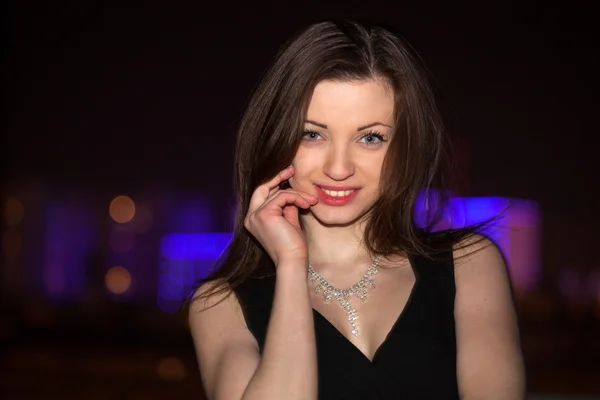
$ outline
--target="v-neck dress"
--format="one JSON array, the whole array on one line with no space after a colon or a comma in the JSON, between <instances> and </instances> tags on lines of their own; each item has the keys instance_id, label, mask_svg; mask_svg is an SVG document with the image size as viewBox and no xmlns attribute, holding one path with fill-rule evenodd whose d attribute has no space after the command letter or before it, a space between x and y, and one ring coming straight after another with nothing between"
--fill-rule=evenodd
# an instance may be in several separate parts
<instances>
[{"instance_id":1,"label":"v-neck dress","mask_svg":"<svg viewBox=\"0 0 600 400\"><path fill-rule=\"evenodd\" d=\"M398 305L399 316L371 361L344 336L321 314L313 309L318 362L318 391L320 400L389 399L431 399L442 400L459 399L456 372L456 343L454 313L455 287L453 257L450 251L433 260L416 256L410 259L416 279L407 303ZM242 308L247 326L255 337L262 353L274 296L275 278L271 277L246 281L234 289Z\"/></svg>"}]
</instances>

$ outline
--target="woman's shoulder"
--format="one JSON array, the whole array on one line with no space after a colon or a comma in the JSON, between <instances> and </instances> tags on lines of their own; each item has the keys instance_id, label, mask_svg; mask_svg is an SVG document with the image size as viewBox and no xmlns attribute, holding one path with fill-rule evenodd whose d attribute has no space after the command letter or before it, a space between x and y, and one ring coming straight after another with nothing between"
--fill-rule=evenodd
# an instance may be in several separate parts
<instances>
[{"instance_id":1,"label":"woman's shoulder","mask_svg":"<svg viewBox=\"0 0 600 400\"><path fill-rule=\"evenodd\" d=\"M453 243L452 250L455 267L457 269L473 268L479 265L497 269L506 269L506 263L499 247L488 237L479 233L475 233Z\"/></svg>"},{"instance_id":2,"label":"woman's shoulder","mask_svg":"<svg viewBox=\"0 0 600 400\"><path fill-rule=\"evenodd\" d=\"M225 278L212 278L201 283L195 290L191 298L190 304L198 303L203 307L211 307L224 301L233 301L234 304L239 304L241 297L245 297L250 292L262 291L267 290L274 286L274 280L272 276L260 276L256 277L250 277L243 279L239 279L232 281Z\"/></svg>"},{"instance_id":3,"label":"woman's shoulder","mask_svg":"<svg viewBox=\"0 0 600 400\"><path fill-rule=\"evenodd\" d=\"M477 234L455 243L453 250L454 269L457 292L461 298L488 298L487 296L509 300L512 296L512 291L508 266L500 249L490 238Z\"/></svg>"},{"instance_id":4,"label":"woman's shoulder","mask_svg":"<svg viewBox=\"0 0 600 400\"><path fill-rule=\"evenodd\" d=\"M230 284L224 279L214 279L203 282L199 285L194 292L189 301L189 313L197 313L214 308L225 302L230 307L236 308L240 306Z\"/></svg>"},{"instance_id":5,"label":"woman's shoulder","mask_svg":"<svg viewBox=\"0 0 600 400\"><path fill-rule=\"evenodd\" d=\"M503 262L502 255L498 247L489 237L482 234L481 233L449 229L435 232L421 232L421 237L430 258L452 259L456 268L458 268L466 264L470 264L473 260L480 261L484 259L488 260L492 259Z\"/></svg>"},{"instance_id":6,"label":"woman's shoulder","mask_svg":"<svg viewBox=\"0 0 600 400\"><path fill-rule=\"evenodd\" d=\"M453 275L458 287L459 281L465 281L468 285L475 284L480 280L485 280L488 276L503 277L497 280L502 284L508 278L506 262L498 246L487 236L477 233L466 234L454 231L448 231L425 235L424 243L427 247L427 255L415 257L415 263L422 270L431 274ZM428 268L433 266L437 268Z\"/></svg>"}]
</instances>

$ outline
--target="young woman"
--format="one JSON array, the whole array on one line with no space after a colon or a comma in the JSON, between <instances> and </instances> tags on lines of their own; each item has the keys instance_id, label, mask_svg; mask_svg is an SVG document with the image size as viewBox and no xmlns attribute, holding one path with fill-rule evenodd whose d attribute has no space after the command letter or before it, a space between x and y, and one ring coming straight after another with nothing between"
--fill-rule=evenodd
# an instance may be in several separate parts
<instances>
[{"instance_id":1,"label":"young woman","mask_svg":"<svg viewBox=\"0 0 600 400\"><path fill-rule=\"evenodd\" d=\"M416 198L439 186L445 137L431 91L417 57L399 37L388 30L351 21L326 21L308 27L283 48L255 91L239 129L235 158L238 217L234 236L215 273L200 286L190 307L189 322L208 399L520 399L524 397L524 375L517 325L505 263L496 246L475 232L480 227L434 231L440 207L429 203L426 215L414 216ZM415 224L415 217L427 224Z\"/></svg>"}]
</instances>

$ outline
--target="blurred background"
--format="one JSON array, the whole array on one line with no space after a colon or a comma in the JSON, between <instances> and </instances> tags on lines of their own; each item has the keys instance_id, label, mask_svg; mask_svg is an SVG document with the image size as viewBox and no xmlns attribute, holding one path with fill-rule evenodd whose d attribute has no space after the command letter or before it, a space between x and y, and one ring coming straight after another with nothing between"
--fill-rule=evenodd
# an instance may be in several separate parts
<instances>
[{"instance_id":1,"label":"blurred background","mask_svg":"<svg viewBox=\"0 0 600 400\"><path fill-rule=\"evenodd\" d=\"M87 1L37 2L3 2L4 38L3 88L4 97L2 215L2 265L0 271L0 338L2 345L0 396L4 399L113 399L204 398L182 301L195 280L207 273L213 260L227 243L235 210L232 189L232 152L236 128L251 91L281 44L303 24L328 16L348 15L374 19L399 29L419 52L431 72L459 162L458 187L447 222L454 225L477 220L512 205L493 236L506 255L514 285L531 398L600 396L600 222L597 103L597 24L589 3L492 2L488 3L348 1L338 4L317 1L228 4L143 2L138 7Z\"/></svg>"}]
</instances>

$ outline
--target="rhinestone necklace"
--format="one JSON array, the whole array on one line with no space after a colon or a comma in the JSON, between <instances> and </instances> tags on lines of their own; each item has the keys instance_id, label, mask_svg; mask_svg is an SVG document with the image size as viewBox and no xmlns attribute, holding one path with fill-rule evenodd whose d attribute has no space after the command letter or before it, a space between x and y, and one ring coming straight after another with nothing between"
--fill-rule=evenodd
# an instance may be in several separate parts
<instances>
[{"instance_id":1,"label":"rhinestone necklace","mask_svg":"<svg viewBox=\"0 0 600 400\"><path fill-rule=\"evenodd\" d=\"M376 287L372 276L378 273L379 268L378 265L382 256L378 256L367 270L361 279L355 284L346 289L339 289L334 287L326 280L309 264L308 269L308 275L310 282L317 283L314 293L319 294L321 291L326 303L329 303L333 299L337 300L340 304L348 313L348 320L352 328L351 334L358 336L359 332L356 322L358 318L356 311L349 302L349 298L353 295L364 301L368 298L368 294L367 290L369 286L373 289Z\"/></svg>"}]
</instances>

